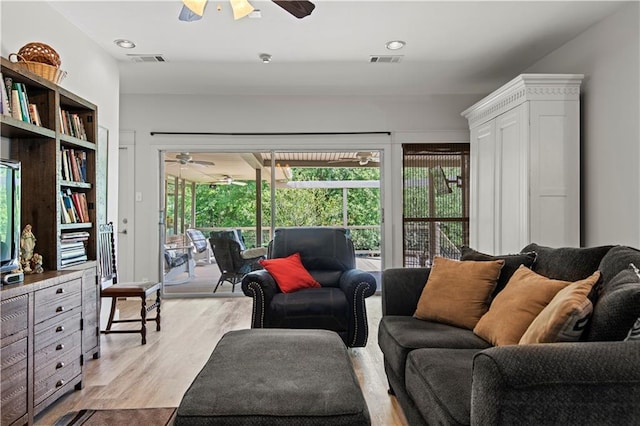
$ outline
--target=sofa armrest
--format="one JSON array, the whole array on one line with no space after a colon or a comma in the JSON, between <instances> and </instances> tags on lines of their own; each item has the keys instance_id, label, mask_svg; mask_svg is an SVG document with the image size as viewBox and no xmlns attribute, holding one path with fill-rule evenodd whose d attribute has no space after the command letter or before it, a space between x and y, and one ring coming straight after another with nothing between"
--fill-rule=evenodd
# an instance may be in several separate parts
<instances>
[{"instance_id":1,"label":"sofa armrest","mask_svg":"<svg viewBox=\"0 0 640 426\"><path fill-rule=\"evenodd\" d=\"M243 293L247 296L253 297L252 328L265 328L264 319L265 307L269 305L274 295L280 292L279 288L273 277L265 270L257 270L246 274L243 278L241 285Z\"/></svg>"},{"instance_id":2,"label":"sofa armrest","mask_svg":"<svg viewBox=\"0 0 640 426\"><path fill-rule=\"evenodd\" d=\"M358 293L362 294L364 298L368 297L374 294L377 286L375 278L371 273L358 269L351 269L342 273L339 280L339 285L341 289L347 296L351 300L354 294Z\"/></svg>"},{"instance_id":3,"label":"sofa armrest","mask_svg":"<svg viewBox=\"0 0 640 426\"><path fill-rule=\"evenodd\" d=\"M412 316L416 310L417 304L430 272L430 268L390 268L383 271L382 278L382 315L389 315Z\"/></svg>"},{"instance_id":4,"label":"sofa armrest","mask_svg":"<svg viewBox=\"0 0 640 426\"><path fill-rule=\"evenodd\" d=\"M569 343L526 345L516 345L491 348L478 353L474 358L471 406L471 425L481 425L519 424L525 421L529 424L576 424L585 425L608 424L637 424L640 417L640 342L579 342Z\"/></svg>"}]
</instances>

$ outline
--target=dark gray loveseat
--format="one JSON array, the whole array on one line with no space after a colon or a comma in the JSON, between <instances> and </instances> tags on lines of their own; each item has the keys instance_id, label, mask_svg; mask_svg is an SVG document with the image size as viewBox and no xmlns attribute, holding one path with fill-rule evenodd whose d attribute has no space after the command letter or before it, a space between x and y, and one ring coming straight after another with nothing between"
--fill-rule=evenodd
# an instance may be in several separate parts
<instances>
[{"instance_id":1,"label":"dark gray loveseat","mask_svg":"<svg viewBox=\"0 0 640 426\"><path fill-rule=\"evenodd\" d=\"M384 355L384 365L391 391L396 395L410 425L439 424L497 425L502 424L623 425L640 424L640 341L623 341L640 312L640 292L631 298L625 297L624 303L635 304L621 324L612 324L607 311L630 309L611 302L614 298L602 296L595 304L591 323L599 325L586 330L580 342L493 347L470 330L412 318L430 270L426 268L395 268L385 270L383 276L383 316L379 328L379 344ZM536 251L537 257L532 269L551 278L573 281L585 278L597 269L601 270L601 281L597 285L600 290L631 263L640 266L640 250L622 246L554 249L533 244L524 248L523 252Z\"/></svg>"}]
</instances>

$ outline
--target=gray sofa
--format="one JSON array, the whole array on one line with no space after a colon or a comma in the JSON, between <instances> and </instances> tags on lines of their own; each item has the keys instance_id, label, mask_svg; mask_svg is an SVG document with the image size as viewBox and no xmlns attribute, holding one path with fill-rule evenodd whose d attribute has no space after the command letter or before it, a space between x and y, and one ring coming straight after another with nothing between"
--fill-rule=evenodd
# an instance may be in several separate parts
<instances>
[{"instance_id":1,"label":"gray sofa","mask_svg":"<svg viewBox=\"0 0 640 426\"><path fill-rule=\"evenodd\" d=\"M599 269L602 277L589 297L595 302L590 325L579 342L493 347L470 330L412 318L430 270L426 268L394 268L383 271L382 295L383 317L379 326L379 345L384 355L384 366L392 393L396 396L410 425L440 424L445 425L552 424L607 425L640 424L640 340L624 340L640 314L640 292L637 285L617 286L627 293L610 293L617 283L607 286L622 270L629 269L630 262L640 267L640 251L626 246L607 246L588 248L551 248L532 244L524 248L522 252L536 251L537 257L531 269L550 278L574 281L585 278Z\"/></svg>"}]
</instances>

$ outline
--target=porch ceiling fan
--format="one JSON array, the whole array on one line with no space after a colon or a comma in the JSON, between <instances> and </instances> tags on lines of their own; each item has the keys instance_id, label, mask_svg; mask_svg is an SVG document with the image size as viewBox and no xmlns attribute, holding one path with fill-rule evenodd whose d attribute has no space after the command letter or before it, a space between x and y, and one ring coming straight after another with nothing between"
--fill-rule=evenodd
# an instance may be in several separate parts
<instances>
[{"instance_id":1,"label":"porch ceiling fan","mask_svg":"<svg viewBox=\"0 0 640 426\"><path fill-rule=\"evenodd\" d=\"M246 186L247 182L237 181L230 175L223 175L223 176L213 183L213 185L229 185Z\"/></svg>"},{"instance_id":2,"label":"porch ceiling fan","mask_svg":"<svg viewBox=\"0 0 640 426\"><path fill-rule=\"evenodd\" d=\"M181 152L175 156L175 159L165 159L164 161L167 163L178 163L182 165L210 166L216 165L212 161L197 160L193 160L192 156L187 152Z\"/></svg>"},{"instance_id":3,"label":"porch ceiling fan","mask_svg":"<svg viewBox=\"0 0 640 426\"><path fill-rule=\"evenodd\" d=\"M378 163L380 161L379 157L374 157L372 152L357 152L355 157L342 157L337 160L329 161L329 163L357 162L359 165L364 166L372 162Z\"/></svg>"},{"instance_id":4,"label":"porch ceiling fan","mask_svg":"<svg viewBox=\"0 0 640 426\"><path fill-rule=\"evenodd\" d=\"M295 17L301 19L311 14L315 7L312 2L305 0L272 0L272 1ZM202 18L208 0L183 0L183 6L179 15L179 20L190 22L198 20ZM235 20L245 17L254 11L254 7L250 4L248 0L229 0ZM219 3L216 8L220 11L221 7Z\"/></svg>"}]
</instances>

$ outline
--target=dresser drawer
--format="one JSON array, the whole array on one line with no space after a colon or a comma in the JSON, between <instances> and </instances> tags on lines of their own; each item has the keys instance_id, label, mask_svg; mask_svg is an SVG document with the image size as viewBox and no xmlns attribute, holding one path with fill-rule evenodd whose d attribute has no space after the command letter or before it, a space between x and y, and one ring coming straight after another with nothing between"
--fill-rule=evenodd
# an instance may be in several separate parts
<instances>
[{"instance_id":1,"label":"dresser drawer","mask_svg":"<svg viewBox=\"0 0 640 426\"><path fill-rule=\"evenodd\" d=\"M3 299L0 305L0 336L4 345L10 342L4 339L7 337L22 332L26 337L26 332L28 325L28 294L23 295L4 300Z\"/></svg>"},{"instance_id":2,"label":"dresser drawer","mask_svg":"<svg viewBox=\"0 0 640 426\"><path fill-rule=\"evenodd\" d=\"M66 387L64 386L81 373L81 361L80 363L81 349L79 345L48 363L42 367L38 367L34 374L34 404L36 405L56 392Z\"/></svg>"},{"instance_id":3,"label":"dresser drawer","mask_svg":"<svg viewBox=\"0 0 640 426\"><path fill-rule=\"evenodd\" d=\"M4 375L5 369L18 362L22 360L27 358L27 338L25 337L13 343L2 348L0 352L1 364L2 372Z\"/></svg>"},{"instance_id":4,"label":"dresser drawer","mask_svg":"<svg viewBox=\"0 0 640 426\"><path fill-rule=\"evenodd\" d=\"M27 359L24 358L7 367L3 364L2 368L1 389L1 405L0 409L2 425L8 425L15 421L27 413ZM26 338L23 345L26 347Z\"/></svg>"},{"instance_id":5,"label":"dresser drawer","mask_svg":"<svg viewBox=\"0 0 640 426\"><path fill-rule=\"evenodd\" d=\"M75 349L75 347L81 345L81 334L79 330L69 334L57 340L51 341L48 345L36 350L34 364L37 370L42 365L46 364L55 359L66 356L66 353Z\"/></svg>"},{"instance_id":6,"label":"dresser drawer","mask_svg":"<svg viewBox=\"0 0 640 426\"><path fill-rule=\"evenodd\" d=\"M56 286L36 291L35 302L35 322L36 324L80 306L81 302L80 280L75 280Z\"/></svg>"},{"instance_id":7,"label":"dresser drawer","mask_svg":"<svg viewBox=\"0 0 640 426\"><path fill-rule=\"evenodd\" d=\"M71 311L49 319L35 326L35 336L34 349L36 352L48 345L52 342L63 338L69 335L79 332L81 327L81 315L80 310L76 308Z\"/></svg>"}]
</instances>

